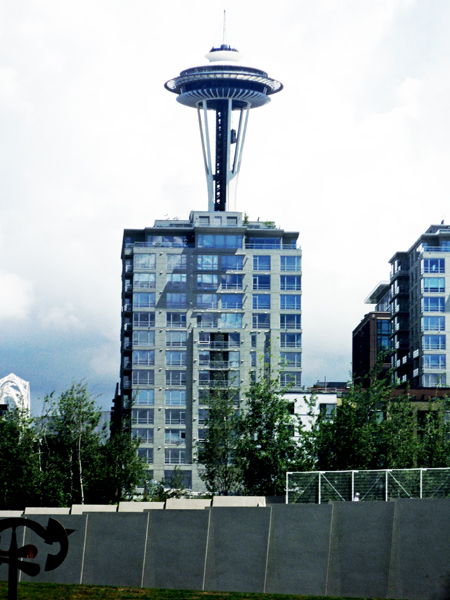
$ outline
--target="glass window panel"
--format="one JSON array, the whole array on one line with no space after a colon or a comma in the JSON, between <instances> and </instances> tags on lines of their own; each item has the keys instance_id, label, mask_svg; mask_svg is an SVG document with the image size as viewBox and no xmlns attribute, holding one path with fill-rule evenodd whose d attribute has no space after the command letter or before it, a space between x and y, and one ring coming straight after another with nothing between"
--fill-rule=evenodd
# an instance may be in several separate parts
<instances>
[{"instance_id":1,"label":"glass window panel","mask_svg":"<svg viewBox=\"0 0 450 600\"><path fill-rule=\"evenodd\" d=\"M167 257L167 269L170 270L178 269L179 270L185 270L187 263L187 256L182 254L176 254L170 255L170 253Z\"/></svg>"},{"instance_id":2,"label":"glass window panel","mask_svg":"<svg viewBox=\"0 0 450 600\"><path fill-rule=\"evenodd\" d=\"M280 271L301 271L301 256L280 256Z\"/></svg>"},{"instance_id":3,"label":"glass window panel","mask_svg":"<svg viewBox=\"0 0 450 600\"><path fill-rule=\"evenodd\" d=\"M185 347L187 344L187 332L183 331L167 331L166 334L166 345L172 347Z\"/></svg>"},{"instance_id":4,"label":"glass window panel","mask_svg":"<svg viewBox=\"0 0 450 600\"><path fill-rule=\"evenodd\" d=\"M167 313L166 314L166 323L167 327L175 327L173 328L182 327L186 327L186 314L184 313L175 313L169 312Z\"/></svg>"},{"instance_id":5,"label":"glass window panel","mask_svg":"<svg viewBox=\"0 0 450 600\"><path fill-rule=\"evenodd\" d=\"M256 329L270 329L270 314L264 314L254 313L252 316L252 327Z\"/></svg>"},{"instance_id":6,"label":"glass window panel","mask_svg":"<svg viewBox=\"0 0 450 600\"><path fill-rule=\"evenodd\" d=\"M149 351L145 350L140 350L138 351L133 351L132 356L133 365L144 366L154 366L154 350Z\"/></svg>"},{"instance_id":7,"label":"glass window panel","mask_svg":"<svg viewBox=\"0 0 450 600\"><path fill-rule=\"evenodd\" d=\"M197 270L218 270L218 263L219 259L218 255L197 255Z\"/></svg>"},{"instance_id":8,"label":"glass window panel","mask_svg":"<svg viewBox=\"0 0 450 600\"><path fill-rule=\"evenodd\" d=\"M133 313L133 327L155 327L155 312L150 313L146 312Z\"/></svg>"},{"instance_id":9,"label":"glass window panel","mask_svg":"<svg viewBox=\"0 0 450 600\"><path fill-rule=\"evenodd\" d=\"M242 270L243 266L243 255L226 255L221 257L221 271L232 270Z\"/></svg>"},{"instance_id":10,"label":"glass window panel","mask_svg":"<svg viewBox=\"0 0 450 600\"><path fill-rule=\"evenodd\" d=\"M222 327L229 328L242 328L242 314L226 313L222 313L220 316L220 322Z\"/></svg>"},{"instance_id":11,"label":"glass window panel","mask_svg":"<svg viewBox=\"0 0 450 600\"><path fill-rule=\"evenodd\" d=\"M242 309L242 298L243 298L241 294L221 294L221 309Z\"/></svg>"},{"instance_id":12,"label":"glass window panel","mask_svg":"<svg viewBox=\"0 0 450 600\"><path fill-rule=\"evenodd\" d=\"M197 294L197 308L215 309L218 308L218 294Z\"/></svg>"},{"instance_id":13,"label":"glass window panel","mask_svg":"<svg viewBox=\"0 0 450 600\"><path fill-rule=\"evenodd\" d=\"M285 310L301 310L301 295L280 295L280 309Z\"/></svg>"},{"instance_id":14,"label":"glass window panel","mask_svg":"<svg viewBox=\"0 0 450 600\"><path fill-rule=\"evenodd\" d=\"M155 346L155 331L133 331L133 347L146 346ZM142 312L138 314L143 314Z\"/></svg>"},{"instance_id":15,"label":"glass window panel","mask_svg":"<svg viewBox=\"0 0 450 600\"><path fill-rule=\"evenodd\" d=\"M253 278L253 290L269 290L270 288L270 275L254 275Z\"/></svg>"},{"instance_id":16,"label":"glass window panel","mask_svg":"<svg viewBox=\"0 0 450 600\"><path fill-rule=\"evenodd\" d=\"M253 257L253 270L258 271L269 271L271 267L271 259L270 255L257 255Z\"/></svg>"},{"instance_id":17,"label":"glass window panel","mask_svg":"<svg viewBox=\"0 0 450 600\"><path fill-rule=\"evenodd\" d=\"M135 398L135 403L138 405L153 405L154 403L154 392L153 388L148 390L138 390L136 395Z\"/></svg>"},{"instance_id":18,"label":"glass window panel","mask_svg":"<svg viewBox=\"0 0 450 600\"><path fill-rule=\"evenodd\" d=\"M133 293L133 308L144 308L155 307L155 292L149 293Z\"/></svg>"},{"instance_id":19,"label":"glass window panel","mask_svg":"<svg viewBox=\"0 0 450 600\"><path fill-rule=\"evenodd\" d=\"M186 351L166 351L166 366L186 366Z\"/></svg>"},{"instance_id":20,"label":"glass window panel","mask_svg":"<svg viewBox=\"0 0 450 600\"><path fill-rule=\"evenodd\" d=\"M132 381L133 385L154 385L154 371L150 370L132 370Z\"/></svg>"},{"instance_id":21,"label":"glass window panel","mask_svg":"<svg viewBox=\"0 0 450 600\"><path fill-rule=\"evenodd\" d=\"M173 288L182 288L182 289L186 287L187 278L186 274L182 273L171 273L166 275L166 277L167 285Z\"/></svg>"},{"instance_id":22,"label":"glass window panel","mask_svg":"<svg viewBox=\"0 0 450 600\"><path fill-rule=\"evenodd\" d=\"M134 265L134 269L154 270L156 266L156 254L144 254L138 253L134 254L133 261Z\"/></svg>"},{"instance_id":23,"label":"glass window panel","mask_svg":"<svg viewBox=\"0 0 450 600\"><path fill-rule=\"evenodd\" d=\"M291 276L281 275L280 278L280 288L282 291L289 290L301 290L301 276Z\"/></svg>"},{"instance_id":24,"label":"glass window panel","mask_svg":"<svg viewBox=\"0 0 450 600\"><path fill-rule=\"evenodd\" d=\"M268 294L253 294L253 309L260 310L269 310L270 308L270 295Z\"/></svg>"},{"instance_id":25,"label":"glass window panel","mask_svg":"<svg viewBox=\"0 0 450 600\"><path fill-rule=\"evenodd\" d=\"M423 312L445 312L445 297L425 297L422 299L423 307Z\"/></svg>"},{"instance_id":26,"label":"glass window panel","mask_svg":"<svg viewBox=\"0 0 450 600\"><path fill-rule=\"evenodd\" d=\"M173 406L181 406L186 405L186 390L166 390L165 395L165 404Z\"/></svg>"}]
</instances>

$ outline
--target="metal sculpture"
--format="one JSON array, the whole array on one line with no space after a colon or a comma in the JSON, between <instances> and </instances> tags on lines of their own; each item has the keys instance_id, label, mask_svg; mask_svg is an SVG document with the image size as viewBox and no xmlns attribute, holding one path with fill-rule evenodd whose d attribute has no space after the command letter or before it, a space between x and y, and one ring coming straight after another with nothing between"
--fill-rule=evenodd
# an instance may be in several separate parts
<instances>
[{"instance_id":1,"label":"metal sculpture","mask_svg":"<svg viewBox=\"0 0 450 600\"><path fill-rule=\"evenodd\" d=\"M36 546L29 544L19 547L17 543L17 535L16 531L18 527L28 527L44 540L46 544L58 543L60 548L57 554L48 554L44 569L46 571L50 571L59 567L67 556L69 545L68 537L74 530L66 530L60 522L52 518L49 518L47 527L27 518L15 517L17 518L7 518L0 520L0 533L8 529L12 529L10 547L7 551L0 549L0 564L4 563L8 564L8 600L17 600L17 593L18 571L20 570L32 577L37 576L40 571L40 565L35 563L29 562L22 559L34 559L38 553Z\"/></svg>"}]
</instances>

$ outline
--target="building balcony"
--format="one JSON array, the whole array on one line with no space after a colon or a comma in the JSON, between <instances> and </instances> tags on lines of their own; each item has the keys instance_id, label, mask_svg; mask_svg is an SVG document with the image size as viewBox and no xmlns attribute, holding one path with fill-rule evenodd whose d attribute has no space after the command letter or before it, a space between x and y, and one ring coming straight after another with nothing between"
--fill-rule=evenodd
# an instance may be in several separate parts
<instances>
[{"instance_id":1,"label":"building balcony","mask_svg":"<svg viewBox=\"0 0 450 600\"><path fill-rule=\"evenodd\" d=\"M228 369L239 368L239 361L205 361L201 360L199 363L199 366L212 369Z\"/></svg>"}]
</instances>

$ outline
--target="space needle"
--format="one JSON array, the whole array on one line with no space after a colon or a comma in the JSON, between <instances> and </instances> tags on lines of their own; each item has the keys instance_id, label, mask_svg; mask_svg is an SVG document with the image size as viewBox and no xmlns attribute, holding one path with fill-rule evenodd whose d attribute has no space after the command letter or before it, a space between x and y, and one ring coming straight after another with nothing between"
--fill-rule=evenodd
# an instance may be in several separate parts
<instances>
[{"instance_id":1,"label":"space needle","mask_svg":"<svg viewBox=\"0 0 450 600\"><path fill-rule=\"evenodd\" d=\"M208 192L208 211L225 211L230 209L230 184L239 174L250 109L257 108L270 102L269 96L282 90L283 86L280 82L269 77L266 72L255 68L245 67L238 64L243 57L237 50L226 44L224 38L224 43L219 47L213 47L205 56L210 64L183 70L179 76L166 82L165 89L178 95L177 101L184 105L197 109Z\"/></svg>"}]
</instances>

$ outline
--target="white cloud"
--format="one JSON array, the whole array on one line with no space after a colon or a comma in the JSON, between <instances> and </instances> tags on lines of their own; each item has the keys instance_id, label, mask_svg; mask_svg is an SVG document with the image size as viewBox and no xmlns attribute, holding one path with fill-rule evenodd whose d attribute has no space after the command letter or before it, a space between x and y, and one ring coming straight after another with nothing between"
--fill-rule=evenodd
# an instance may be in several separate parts
<instances>
[{"instance_id":1,"label":"white cloud","mask_svg":"<svg viewBox=\"0 0 450 600\"><path fill-rule=\"evenodd\" d=\"M31 282L23 279L19 276L15 274L0 272L0 320L19 319L24 319L29 315L31 307L33 303L33 286Z\"/></svg>"}]
</instances>

